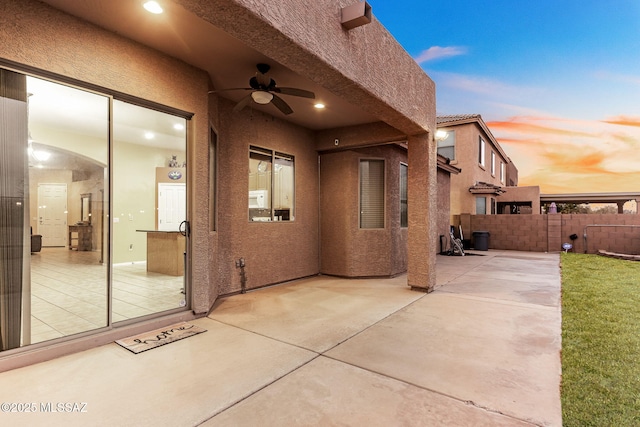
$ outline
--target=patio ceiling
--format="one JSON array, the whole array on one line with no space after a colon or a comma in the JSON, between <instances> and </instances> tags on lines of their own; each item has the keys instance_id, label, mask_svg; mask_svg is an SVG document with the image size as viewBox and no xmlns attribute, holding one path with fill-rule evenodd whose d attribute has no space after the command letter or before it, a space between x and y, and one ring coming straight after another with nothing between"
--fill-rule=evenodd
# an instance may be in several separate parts
<instances>
[{"instance_id":1,"label":"patio ceiling","mask_svg":"<svg viewBox=\"0 0 640 427\"><path fill-rule=\"evenodd\" d=\"M256 73L256 63L268 63L271 67L270 76L282 87L297 87L316 93L316 100L286 96L282 96L295 112L286 117L270 104L263 106L252 103L251 107L283 119L314 130L328 129L380 121L375 116L337 96L305 77L296 73L262 53L255 50L211 24L201 19L180 5L169 1L162 2L165 12L160 15L153 15L143 9L141 0L128 1L96 0L70 1L66 0L42 0L47 4L96 25L182 60L208 72L215 90L230 88L248 87L248 80ZM236 102L249 93L241 90L220 92L220 96ZM319 110L312 106L316 101L324 103L327 108Z\"/></svg>"}]
</instances>

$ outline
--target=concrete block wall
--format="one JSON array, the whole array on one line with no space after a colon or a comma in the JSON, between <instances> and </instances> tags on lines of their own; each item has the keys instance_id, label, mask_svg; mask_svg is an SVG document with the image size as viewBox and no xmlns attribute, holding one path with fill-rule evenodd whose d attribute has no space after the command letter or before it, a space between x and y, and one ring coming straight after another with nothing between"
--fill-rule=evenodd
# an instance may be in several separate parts
<instances>
[{"instance_id":1,"label":"concrete block wall","mask_svg":"<svg viewBox=\"0 0 640 427\"><path fill-rule=\"evenodd\" d=\"M473 231L486 231L490 232L489 249L517 250L539 252L562 252L562 243L572 243L574 253L596 253L601 250L626 254L640 254L640 215L620 214L561 214L539 215L477 215L463 214L454 216L454 225L462 225L464 236L472 240ZM569 239L572 234L579 236L574 240Z\"/></svg>"}]
</instances>

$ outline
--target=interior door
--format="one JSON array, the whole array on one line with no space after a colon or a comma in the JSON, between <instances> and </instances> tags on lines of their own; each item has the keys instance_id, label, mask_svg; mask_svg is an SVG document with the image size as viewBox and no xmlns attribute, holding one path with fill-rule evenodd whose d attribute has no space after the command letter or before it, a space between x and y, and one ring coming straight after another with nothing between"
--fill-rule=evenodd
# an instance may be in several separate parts
<instances>
[{"instance_id":1,"label":"interior door","mask_svg":"<svg viewBox=\"0 0 640 427\"><path fill-rule=\"evenodd\" d=\"M67 242L67 184L38 184L38 227L37 234L42 235L42 245L47 247L66 246Z\"/></svg>"},{"instance_id":2,"label":"interior door","mask_svg":"<svg viewBox=\"0 0 640 427\"><path fill-rule=\"evenodd\" d=\"M162 231L178 231L180 225L186 218L186 185L182 183L158 183L158 229Z\"/></svg>"}]
</instances>

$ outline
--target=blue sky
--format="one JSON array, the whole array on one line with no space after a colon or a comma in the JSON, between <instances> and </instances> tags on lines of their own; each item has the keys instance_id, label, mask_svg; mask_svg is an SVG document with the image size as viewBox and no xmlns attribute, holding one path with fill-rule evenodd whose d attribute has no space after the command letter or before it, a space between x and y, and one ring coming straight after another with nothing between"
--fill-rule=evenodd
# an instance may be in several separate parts
<instances>
[{"instance_id":1,"label":"blue sky","mask_svg":"<svg viewBox=\"0 0 640 427\"><path fill-rule=\"evenodd\" d=\"M408 0L399 2L387 0L367 0L377 20L381 22L436 83L438 114L479 113L519 170L520 185L539 185L543 193L640 191L640 0L540 0L529 2L518 0L464 1L460 0Z\"/></svg>"}]
</instances>

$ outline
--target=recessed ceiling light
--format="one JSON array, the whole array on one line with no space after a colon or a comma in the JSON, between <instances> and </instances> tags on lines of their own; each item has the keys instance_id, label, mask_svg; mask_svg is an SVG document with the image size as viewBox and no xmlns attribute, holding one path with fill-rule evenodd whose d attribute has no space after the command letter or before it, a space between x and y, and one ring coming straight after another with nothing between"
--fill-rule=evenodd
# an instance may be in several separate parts
<instances>
[{"instance_id":1,"label":"recessed ceiling light","mask_svg":"<svg viewBox=\"0 0 640 427\"><path fill-rule=\"evenodd\" d=\"M314 107L318 109L322 109L325 108L325 104L321 103L318 103L314 104Z\"/></svg>"},{"instance_id":2,"label":"recessed ceiling light","mask_svg":"<svg viewBox=\"0 0 640 427\"><path fill-rule=\"evenodd\" d=\"M144 137L149 140L154 138L155 136L153 132L147 131L146 133L145 131Z\"/></svg>"},{"instance_id":3,"label":"recessed ceiling light","mask_svg":"<svg viewBox=\"0 0 640 427\"><path fill-rule=\"evenodd\" d=\"M180 123L177 123L173 125L173 128L176 130L182 130L184 129L184 125Z\"/></svg>"},{"instance_id":4,"label":"recessed ceiling light","mask_svg":"<svg viewBox=\"0 0 640 427\"><path fill-rule=\"evenodd\" d=\"M148 1L143 4L143 7L149 12L155 14L159 14L163 13L163 9L158 2L154 1Z\"/></svg>"}]
</instances>

